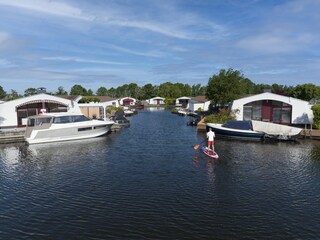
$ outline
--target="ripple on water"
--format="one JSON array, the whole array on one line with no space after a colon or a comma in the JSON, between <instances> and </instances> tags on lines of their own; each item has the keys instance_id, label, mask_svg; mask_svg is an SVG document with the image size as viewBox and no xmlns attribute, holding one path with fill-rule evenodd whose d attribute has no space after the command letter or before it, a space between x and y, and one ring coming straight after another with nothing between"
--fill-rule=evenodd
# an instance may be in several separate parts
<instances>
[{"instance_id":1,"label":"ripple on water","mask_svg":"<svg viewBox=\"0 0 320 240\"><path fill-rule=\"evenodd\" d=\"M251 142L222 139L216 139L216 149L221 157L217 160L208 159L199 151L194 151L193 146L203 141L204 134L196 132L195 128L185 126L188 119L164 111L152 112L144 110L131 118L131 126L116 133L109 134L101 138L80 141L29 146L23 145L0 146L0 216L1 220L0 233L6 239L22 238L39 239L44 238L66 239L78 236L87 239L104 239L108 238L131 239L168 239L172 238L213 239L263 239L267 238L280 239L286 238L315 239L320 235L319 227L320 212L315 210L319 207L320 179L319 143L312 141L302 141L298 143L272 142Z\"/></svg>"}]
</instances>

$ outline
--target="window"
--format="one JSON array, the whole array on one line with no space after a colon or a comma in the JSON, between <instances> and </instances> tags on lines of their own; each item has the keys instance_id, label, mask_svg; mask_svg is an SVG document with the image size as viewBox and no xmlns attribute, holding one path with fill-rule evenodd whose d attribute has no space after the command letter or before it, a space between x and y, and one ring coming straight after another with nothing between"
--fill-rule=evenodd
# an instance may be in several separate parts
<instances>
[{"instance_id":1,"label":"window","mask_svg":"<svg viewBox=\"0 0 320 240\"><path fill-rule=\"evenodd\" d=\"M72 118L69 116L63 116L59 117L55 117L53 122L56 123L60 124L61 123L70 123L72 122Z\"/></svg>"},{"instance_id":2,"label":"window","mask_svg":"<svg viewBox=\"0 0 320 240\"><path fill-rule=\"evenodd\" d=\"M281 108L273 108L273 122L278 123L280 123L281 119Z\"/></svg>"},{"instance_id":3,"label":"window","mask_svg":"<svg viewBox=\"0 0 320 240\"><path fill-rule=\"evenodd\" d=\"M35 125L38 126L43 124L47 124L50 123L52 118L36 118L35 121Z\"/></svg>"},{"instance_id":4,"label":"window","mask_svg":"<svg viewBox=\"0 0 320 240\"><path fill-rule=\"evenodd\" d=\"M104 125L100 125L102 126L95 126L94 129L99 129L107 127Z\"/></svg>"},{"instance_id":5,"label":"window","mask_svg":"<svg viewBox=\"0 0 320 240\"><path fill-rule=\"evenodd\" d=\"M244 106L243 113L243 120L251 120L252 112L252 107L250 106Z\"/></svg>"},{"instance_id":6,"label":"window","mask_svg":"<svg viewBox=\"0 0 320 240\"><path fill-rule=\"evenodd\" d=\"M92 127L87 127L83 128L79 128L78 130L79 132L82 131L87 131L92 130Z\"/></svg>"},{"instance_id":7,"label":"window","mask_svg":"<svg viewBox=\"0 0 320 240\"><path fill-rule=\"evenodd\" d=\"M281 123L288 124L290 124L291 120L291 108L284 108L282 109L281 118Z\"/></svg>"},{"instance_id":8,"label":"window","mask_svg":"<svg viewBox=\"0 0 320 240\"><path fill-rule=\"evenodd\" d=\"M252 120L261 120L261 105L258 105L253 107L252 116Z\"/></svg>"},{"instance_id":9,"label":"window","mask_svg":"<svg viewBox=\"0 0 320 240\"><path fill-rule=\"evenodd\" d=\"M87 121L91 120L83 115L77 115L72 117L73 122L79 122Z\"/></svg>"}]
</instances>

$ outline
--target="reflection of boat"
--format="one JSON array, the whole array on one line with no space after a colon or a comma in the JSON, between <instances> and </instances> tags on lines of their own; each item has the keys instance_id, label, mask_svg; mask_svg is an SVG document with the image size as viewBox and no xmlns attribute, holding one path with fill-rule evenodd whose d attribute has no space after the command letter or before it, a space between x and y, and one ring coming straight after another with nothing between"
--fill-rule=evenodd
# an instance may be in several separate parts
<instances>
[{"instance_id":1,"label":"reflection of boat","mask_svg":"<svg viewBox=\"0 0 320 240\"><path fill-rule=\"evenodd\" d=\"M28 121L25 136L26 141L30 144L52 142L72 140L91 138L100 136L106 134L111 128L111 126L115 123L112 121L92 120L88 118L81 114L57 113L47 113L49 114L44 114L28 117Z\"/></svg>"},{"instance_id":2,"label":"reflection of boat","mask_svg":"<svg viewBox=\"0 0 320 240\"><path fill-rule=\"evenodd\" d=\"M217 136L223 136L228 137L239 138L258 139L256 140L265 139L288 140L295 140L299 135L302 129L293 127L277 124L252 120L248 121L242 121L230 120L223 124L219 124L207 123L206 125L207 131L210 127L215 132Z\"/></svg>"},{"instance_id":3,"label":"reflection of boat","mask_svg":"<svg viewBox=\"0 0 320 240\"><path fill-rule=\"evenodd\" d=\"M203 153L207 155L207 156L215 159L219 158L218 154L214 151L212 149L208 149L208 147L202 147L202 149Z\"/></svg>"}]
</instances>

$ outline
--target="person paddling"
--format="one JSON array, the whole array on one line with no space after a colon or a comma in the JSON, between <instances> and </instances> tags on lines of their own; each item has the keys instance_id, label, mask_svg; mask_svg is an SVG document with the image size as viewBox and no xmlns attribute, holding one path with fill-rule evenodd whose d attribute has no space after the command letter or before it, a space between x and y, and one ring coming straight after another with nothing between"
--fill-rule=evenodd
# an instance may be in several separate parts
<instances>
[{"instance_id":1,"label":"person paddling","mask_svg":"<svg viewBox=\"0 0 320 240\"><path fill-rule=\"evenodd\" d=\"M208 144L208 150L210 150L210 145L212 149L213 152L214 150L214 142L215 134L212 130L212 128L209 128L209 131L207 132Z\"/></svg>"}]
</instances>

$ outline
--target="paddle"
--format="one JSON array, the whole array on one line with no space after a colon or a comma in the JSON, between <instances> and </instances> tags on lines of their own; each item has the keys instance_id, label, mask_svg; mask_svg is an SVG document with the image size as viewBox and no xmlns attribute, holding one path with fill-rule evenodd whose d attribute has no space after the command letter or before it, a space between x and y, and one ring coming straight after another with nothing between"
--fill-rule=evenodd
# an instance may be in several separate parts
<instances>
[{"instance_id":1,"label":"paddle","mask_svg":"<svg viewBox=\"0 0 320 240\"><path fill-rule=\"evenodd\" d=\"M196 150L197 150L202 143L206 141L206 140L207 139L203 140L200 144L196 145L193 147L195 151Z\"/></svg>"}]
</instances>

